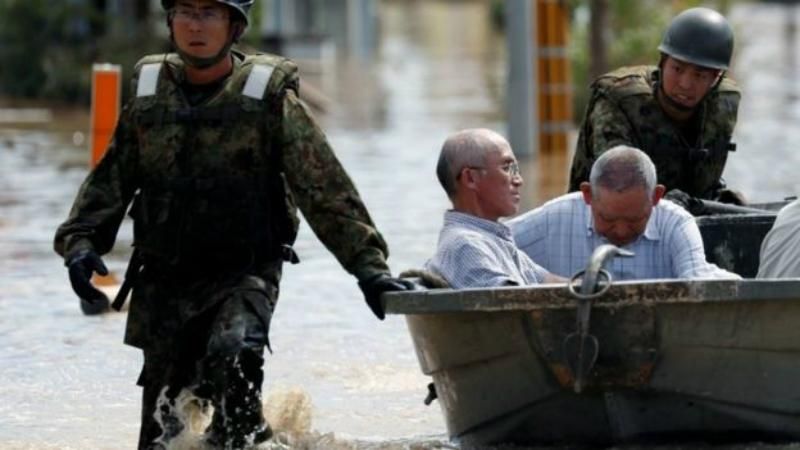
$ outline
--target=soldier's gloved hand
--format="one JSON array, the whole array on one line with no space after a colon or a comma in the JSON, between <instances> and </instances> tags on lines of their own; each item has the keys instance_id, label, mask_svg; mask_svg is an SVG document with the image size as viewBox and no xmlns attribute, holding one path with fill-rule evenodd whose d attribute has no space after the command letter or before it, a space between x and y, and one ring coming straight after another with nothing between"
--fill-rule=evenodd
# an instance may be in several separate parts
<instances>
[{"instance_id":1,"label":"soldier's gloved hand","mask_svg":"<svg viewBox=\"0 0 800 450\"><path fill-rule=\"evenodd\" d=\"M682 207L693 215L697 216L703 214L704 208L702 201L678 189L672 189L665 194L664 198Z\"/></svg>"},{"instance_id":2,"label":"soldier's gloved hand","mask_svg":"<svg viewBox=\"0 0 800 450\"><path fill-rule=\"evenodd\" d=\"M70 282L75 293L82 299L92 304L99 302L109 303L106 295L91 284L92 273L96 272L101 275L107 275L109 272L99 255L92 250L86 249L78 252L69 259L66 263L69 273Z\"/></svg>"},{"instance_id":3,"label":"soldier's gloved hand","mask_svg":"<svg viewBox=\"0 0 800 450\"><path fill-rule=\"evenodd\" d=\"M722 203L734 204L736 205L743 206L747 205L747 201L744 195L740 192L736 190L726 188L722 188L716 192L716 196L715 200Z\"/></svg>"},{"instance_id":4,"label":"soldier's gloved hand","mask_svg":"<svg viewBox=\"0 0 800 450\"><path fill-rule=\"evenodd\" d=\"M383 320L385 316L384 308L381 302L381 296L384 292L399 291L414 290L416 286L412 282L404 279L394 278L387 274L379 274L365 280L359 282L359 286L364 294L366 302L378 319Z\"/></svg>"}]
</instances>

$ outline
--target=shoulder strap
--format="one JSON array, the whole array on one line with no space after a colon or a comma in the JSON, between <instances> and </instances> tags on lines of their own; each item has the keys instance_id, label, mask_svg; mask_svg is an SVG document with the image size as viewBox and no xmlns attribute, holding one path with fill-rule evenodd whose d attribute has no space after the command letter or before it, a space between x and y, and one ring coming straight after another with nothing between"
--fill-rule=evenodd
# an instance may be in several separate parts
<instances>
[{"instance_id":1,"label":"shoulder strap","mask_svg":"<svg viewBox=\"0 0 800 450\"><path fill-rule=\"evenodd\" d=\"M273 130L273 162L280 163L281 157L280 139L277 135L280 130L280 123L282 119L282 102L288 88L298 92L299 82L296 65L289 59L274 55L266 54L254 54L245 56L242 65L247 78L242 89L243 96L258 100L263 100L270 118L270 123L277 124Z\"/></svg>"},{"instance_id":2,"label":"shoulder strap","mask_svg":"<svg viewBox=\"0 0 800 450\"><path fill-rule=\"evenodd\" d=\"M632 66L621 68L606 74L598 78L592 85L592 90L610 97L616 100L633 95L646 95L652 93L652 86L650 82L652 73L656 68L653 66Z\"/></svg>"},{"instance_id":3,"label":"shoulder strap","mask_svg":"<svg viewBox=\"0 0 800 450\"><path fill-rule=\"evenodd\" d=\"M141 66L139 70L139 75L137 84L136 97L143 97L152 96L156 94L158 80L162 65L162 63L149 63Z\"/></svg>"},{"instance_id":4,"label":"shoulder strap","mask_svg":"<svg viewBox=\"0 0 800 450\"><path fill-rule=\"evenodd\" d=\"M279 56L267 54L246 55L242 64L246 68L250 66L246 71L248 75L241 94L256 99L263 99L269 101L275 97L282 98L287 88L297 91L298 81L297 68L295 64L288 59Z\"/></svg>"},{"instance_id":5,"label":"shoulder strap","mask_svg":"<svg viewBox=\"0 0 800 450\"><path fill-rule=\"evenodd\" d=\"M270 124L270 153L268 157L271 167L275 168L275 177L269 177L274 189L269 191L274 195L274 204L285 206L274 218L279 241L282 260L297 264L300 260L292 247L296 238L299 225L295 204L284 173L282 140L283 100L288 89L298 91L299 81L295 64L288 59L273 55L264 54L246 55L243 66L250 66L247 78L242 89L242 96L263 101L269 118L266 122Z\"/></svg>"},{"instance_id":6,"label":"shoulder strap","mask_svg":"<svg viewBox=\"0 0 800 450\"><path fill-rule=\"evenodd\" d=\"M133 83L135 97L146 97L155 95L157 91L159 77L164 63L178 66L182 64L179 57L174 54L152 54L142 58L135 64Z\"/></svg>"},{"instance_id":7,"label":"shoulder strap","mask_svg":"<svg viewBox=\"0 0 800 450\"><path fill-rule=\"evenodd\" d=\"M243 89L242 94L245 96L260 100L263 98L268 84L274 70L274 66L262 64L258 64L253 66L248 77Z\"/></svg>"}]
</instances>

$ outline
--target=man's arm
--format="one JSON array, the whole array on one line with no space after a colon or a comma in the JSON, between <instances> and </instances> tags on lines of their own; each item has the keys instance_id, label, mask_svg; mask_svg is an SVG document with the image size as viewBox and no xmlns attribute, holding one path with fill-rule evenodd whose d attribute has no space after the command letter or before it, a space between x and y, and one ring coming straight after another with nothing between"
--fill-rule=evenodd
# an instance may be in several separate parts
<instances>
[{"instance_id":1,"label":"man's arm","mask_svg":"<svg viewBox=\"0 0 800 450\"><path fill-rule=\"evenodd\" d=\"M54 241L54 250L67 261L80 252L92 251L101 254L107 253L113 246L121 222L137 187L135 182L138 163L136 155L135 135L131 130L129 108L125 108L116 127L114 135L105 155L84 181L75 199L68 218L57 230Z\"/></svg>"},{"instance_id":2,"label":"man's arm","mask_svg":"<svg viewBox=\"0 0 800 450\"><path fill-rule=\"evenodd\" d=\"M569 281L569 279L565 277L562 277L558 275L547 272L545 276L544 277L543 284L559 284L564 283Z\"/></svg>"},{"instance_id":3,"label":"man's arm","mask_svg":"<svg viewBox=\"0 0 800 450\"><path fill-rule=\"evenodd\" d=\"M334 154L324 134L306 108L298 99L294 91L288 89L283 102L283 132L284 138L282 155L286 178L299 207L315 234L334 255L345 269L362 281L380 274L389 274L386 260L388 253L387 245L373 223L352 181Z\"/></svg>"},{"instance_id":4,"label":"man's arm","mask_svg":"<svg viewBox=\"0 0 800 450\"><path fill-rule=\"evenodd\" d=\"M636 145L634 131L631 126L629 120L622 110L605 96L599 96L595 101L590 118L592 131L591 138L588 143L590 147L592 156L595 160L607 150L618 145Z\"/></svg>"},{"instance_id":5,"label":"man's arm","mask_svg":"<svg viewBox=\"0 0 800 450\"><path fill-rule=\"evenodd\" d=\"M598 94L594 100L583 125L571 166L569 192L578 191L580 183L589 179L591 168L595 160L607 150L617 145L629 145L636 146L634 133L629 121L623 112L612 102L607 97Z\"/></svg>"},{"instance_id":6,"label":"man's arm","mask_svg":"<svg viewBox=\"0 0 800 450\"><path fill-rule=\"evenodd\" d=\"M455 242L441 244L435 256L428 264L426 268L442 276L453 289L506 286L521 284L504 271L501 263L493 252L481 244L479 240L467 236L462 240Z\"/></svg>"},{"instance_id":7,"label":"man's arm","mask_svg":"<svg viewBox=\"0 0 800 450\"><path fill-rule=\"evenodd\" d=\"M325 136L305 106L299 101L294 90L288 89L284 97L282 114L283 140L282 157L286 178L299 207L315 234L334 255L343 267L357 278L367 304L375 315L381 320L385 317L381 297L383 293L390 291L413 290L415 286L410 281L391 277L387 263L388 247L372 221L350 178L335 156Z\"/></svg>"},{"instance_id":8,"label":"man's arm","mask_svg":"<svg viewBox=\"0 0 800 450\"><path fill-rule=\"evenodd\" d=\"M668 237L665 241L672 256L673 273L676 278L690 279L695 278L742 279L739 275L720 268L714 264L707 262L700 230L692 217L682 217L676 223L674 229L669 232Z\"/></svg>"}]
</instances>

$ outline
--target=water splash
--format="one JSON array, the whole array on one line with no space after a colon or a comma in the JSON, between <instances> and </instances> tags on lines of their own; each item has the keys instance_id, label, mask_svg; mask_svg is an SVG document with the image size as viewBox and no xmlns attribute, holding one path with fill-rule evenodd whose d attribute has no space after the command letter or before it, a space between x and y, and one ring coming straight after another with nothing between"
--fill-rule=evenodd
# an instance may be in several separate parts
<instances>
[{"instance_id":1,"label":"water splash","mask_svg":"<svg viewBox=\"0 0 800 450\"><path fill-rule=\"evenodd\" d=\"M376 441L352 439L346 436L338 436L334 433L322 433L312 430L314 406L310 395L300 387L279 387L272 390L263 402L264 417L273 428L274 434L270 440L253 447L253 450L422 450L457 449L462 448L439 438L424 439L420 438ZM214 450L204 440L204 432L210 423L213 415L213 407L208 403L199 400L187 390L183 390L172 403L175 412L185 425L181 432L171 440L167 446L168 450ZM7 448L0 446L3 450Z\"/></svg>"},{"instance_id":2,"label":"water splash","mask_svg":"<svg viewBox=\"0 0 800 450\"><path fill-rule=\"evenodd\" d=\"M289 388L279 389L270 392L263 404L265 418L276 433L295 435L307 434L311 431L313 411L313 406L310 395L305 391L298 387L293 387Z\"/></svg>"}]
</instances>

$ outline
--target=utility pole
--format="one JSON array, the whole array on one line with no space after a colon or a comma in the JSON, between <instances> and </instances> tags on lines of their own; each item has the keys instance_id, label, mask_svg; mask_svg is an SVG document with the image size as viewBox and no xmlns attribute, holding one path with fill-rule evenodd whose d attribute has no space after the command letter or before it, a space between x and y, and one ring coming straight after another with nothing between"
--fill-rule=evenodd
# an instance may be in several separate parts
<instances>
[{"instance_id":1,"label":"utility pole","mask_svg":"<svg viewBox=\"0 0 800 450\"><path fill-rule=\"evenodd\" d=\"M535 20L535 11L532 0L512 0L505 2L507 41L509 56L507 103L508 130L509 142L518 156L524 156L535 155L538 151L538 119L535 104L536 95L534 91L537 83L537 74L534 68L534 59L535 43L533 39L532 24Z\"/></svg>"}]
</instances>

